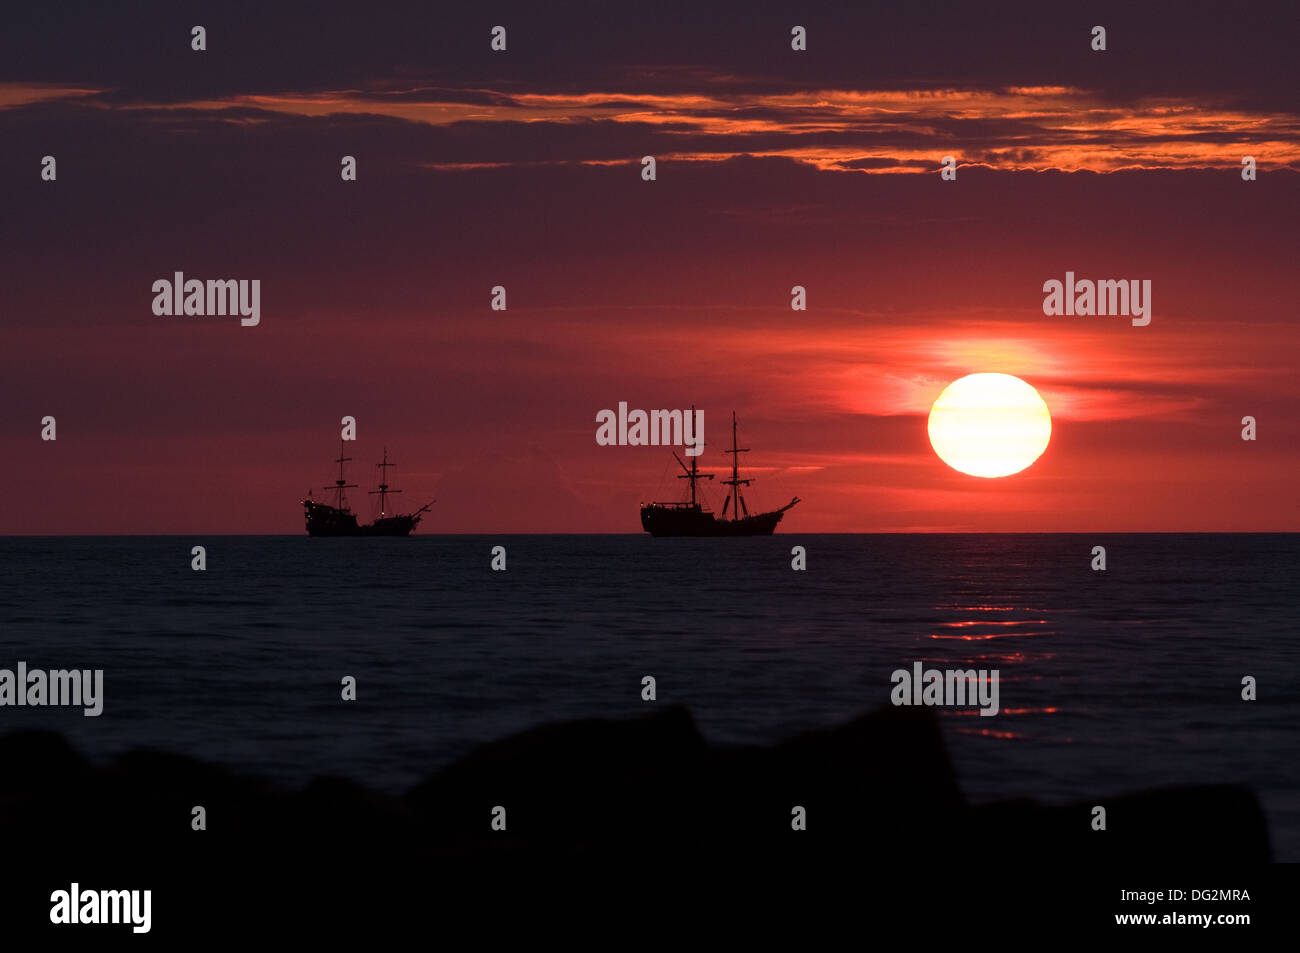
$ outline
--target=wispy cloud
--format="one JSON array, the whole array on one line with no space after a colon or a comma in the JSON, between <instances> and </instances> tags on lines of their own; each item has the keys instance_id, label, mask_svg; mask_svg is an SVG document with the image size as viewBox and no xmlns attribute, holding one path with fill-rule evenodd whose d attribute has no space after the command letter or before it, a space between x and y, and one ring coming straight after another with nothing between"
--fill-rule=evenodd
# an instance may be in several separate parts
<instances>
[{"instance_id":1,"label":"wispy cloud","mask_svg":"<svg viewBox=\"0 0 1300 953\"><path fill-rule=\"evenodd\" d=\"M544 159L509 153L473 161L430 162L438 169L467 169L534 163L605 164L636 161L593 152L591 135L566 136L566 129L589 133L592 124L643 129L649 151L664 160L713 163L742 155L788 158L820 169L869 173L911 173L935 170L942 155L953 155L961 165L979 165L1002 170L1116 171L1126 169L1174 169L1237 166L1243 154L1255 155L1261 166L1300 169L1300 117L1290 112L1250 111L1200 98L1150 97L1121 102L1091 90L1064 86L932 89L753 91L716 83L697 93L616 92L518 93L479 88L411 87L245 95L180 103L102 104L127 111L174 110L217 116L229 110L281 113L314 118L369 115L440 127L454 126L467 139L481 126L545 124L556 147ZM28 97L76 94L14 86Z\"/></svg>"}]
</instances>

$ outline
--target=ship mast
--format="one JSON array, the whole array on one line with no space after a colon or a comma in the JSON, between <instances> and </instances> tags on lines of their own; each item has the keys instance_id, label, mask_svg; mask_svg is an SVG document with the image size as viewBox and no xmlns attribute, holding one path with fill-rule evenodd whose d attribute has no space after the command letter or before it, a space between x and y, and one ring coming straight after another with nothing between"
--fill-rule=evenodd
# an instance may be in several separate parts
<instances>
[{"instance_id":1,"label":"ship mast","mask_svg":"<svg viewBox=\"0 0 1300 953\"><path fill-rule=\"evenodd\" d=\"M674 451L675 458L686 472L678 476L679 480L683 478L690 480L690 504L693 509L697 505L696 488L696 482L701 479L713 480L714 474L699 474L697 469L698 453L699 447L697 447L697 453L691 457L691 465L688 469ZM693 404L690 412L694 415L695 409Z\"/></svg>"},{"instance_id":2,"label":"ship mast","mask_svg":"<svg viewBox=\"0 0 1300 953\"><path fill-rule=\"evenodd\" d=\"M344 456L344 444L341 440L340 447L340 456L336 461L339 465L339 478L335 481L336 497L335 509L346 510L347 508L344 490L347 488L354 488L358 485L352 484L346 484L343 463L351 461L352 458L348 458Z\"/></svg>"},{"instance_id":3,"label":"ship mast","mask_svg":"<svg viewBox=\"0 0 1300 953\"><path fill-rule=\"evenodd\" d=\"M395 466L387 461L387 450L385 446L383 461L375 465L381 469L381 481L379 484L379 489L375 491L368 491L369 495L380 494L380 519L386 515L386 496L391 493L393 494L403 492L400 490L390 490L386 480L386 469Z\"/></svg>"},{"instance_id":4,"label":"ship mast","mask_svg":"<svg viewBox=\"0 0 1300 953\"><path fill-rule=\"evenodd\" d=\"M736 415L733 410L733 449L724 452L733 454L732 479L723 481L724 485L732 486L731 496L727 502L731 503L732 515L733 520L740 519L740 511L742 507L747 518L749 514L739 488L743 485L750 485L751 481L747 479L741 480L738 475L738 461L740 453L749 452L748 448L738 448L737 435ZM727 503L724 502L723 515L725 519Z\"/></svg>"}]
</instances>

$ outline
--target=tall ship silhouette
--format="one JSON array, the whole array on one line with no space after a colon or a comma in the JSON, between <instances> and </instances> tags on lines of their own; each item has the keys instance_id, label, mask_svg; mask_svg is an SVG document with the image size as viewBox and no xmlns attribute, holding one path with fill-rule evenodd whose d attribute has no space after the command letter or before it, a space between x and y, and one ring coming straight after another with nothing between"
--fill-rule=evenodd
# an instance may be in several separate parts
<instances>
[{"instance_id":1,"label":"tall ship silhouette","mask_svg":"<svg viewBox=\"0 0 1300 953\"><path fill-rule=\"evenodd\" d=\"M375 465L381 470L379 487L367 494L379 496L379 516L370 524L360 524L348 504L345 491L358 485L346 483L343 464L352 460L346 456L341 442L340 456L336 461L339 465L339 475L334 484L334 505L314 500L310 490L303 502L307 534L314 536L409 536L435 500L412 513L387 513L387 497L403 491L391 489L387 481L386 471L396 465L388 462L386 446L382 462Z\"/></svg>"},{"instance_id":2,"label":"tall ship silhouette","mask_svg":"<svg viewBox=\"0 0 1300 953\"><path fill-rule=\"evenodd\" d=\"M642 505L640 512L642 527L654 537L680 537L749 536L772 535L785 512L801 501L797 496L781 509L753 515L749 512L740 488L751 484L751 480L739 478L738 456L750 450L738 447L736 416L733 410L733 448L725 452L732 455L731 479L722 481L730 489L720 516L705 508L697 499L697 481L714 479L714 474L699 474L697 466L698 455L692 457L689 468L674 451L674 457L685 472L677 478L689 480L689 500L680 502L654 502Z\"/></svg>"}]
</instances>

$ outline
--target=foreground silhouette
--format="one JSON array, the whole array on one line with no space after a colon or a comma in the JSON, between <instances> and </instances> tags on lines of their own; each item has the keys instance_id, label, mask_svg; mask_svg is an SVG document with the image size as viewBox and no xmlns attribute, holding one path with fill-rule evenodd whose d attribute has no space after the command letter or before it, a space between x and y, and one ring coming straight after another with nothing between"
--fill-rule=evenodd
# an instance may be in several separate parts
<instances>
[{"instance_id":1,"label":"foreground silhouette","mask_svg":"<svg viewBox=\"0 0 1300 953\"><path fill-rule=\"evenodd\" d=\"M1050 805L1020 799L972 807L963 798L942 744L937 717L926 709L886 708L831 729L808 732L770 747L721 748L707 744L684 708L665 707L646 717L622 721L591 720L547 725L486 745L432 775L399 798L376 793L348 780L321 778L296 791L179 755L137 750L95 767L55 734L27 732L0 737L0 822L7 853L31 864L25 903L48 912L48 893L74 879L104 887L152 886L156 920L211 917L214 892L247 913L253 903L268 917L301 902L318 911L343 903L351 916L367 917L376 902L391 912L419 910L432 891L445 898L472 885L496 897L506 877L526 880L528 890L589 899L605 878L648 877L663 888L720 875L847 878L901 871L932 872L919 889L937 902L956 891L952 875L974 884L992 868L1012 867L1035 879L1047 872L1152 863L1179 870L1191 864L1240 867L1270 859L1265 819L1252 793L1234 786L1173 788ZM1106 806L1108 830L1091 830L1092 805ZM193 806L206 808L207 831L191 830ZM507 830L492 830L492 808L506 807ZM791 830L792 808L807 811L807 831Z\"/></svg>"}]
</instances>

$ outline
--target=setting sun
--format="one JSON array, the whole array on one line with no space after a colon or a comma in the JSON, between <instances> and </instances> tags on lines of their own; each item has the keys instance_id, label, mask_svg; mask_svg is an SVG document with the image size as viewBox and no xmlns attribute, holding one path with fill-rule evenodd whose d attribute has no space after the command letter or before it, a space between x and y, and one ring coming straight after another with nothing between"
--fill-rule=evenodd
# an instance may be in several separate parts
<instances>
[{"instance_id":1,"label":"setting sun","mask_svg":"<svg viewBox=\"0 0 1300 953\"><path fill-rule=\"evenodd\" d=\"M928 423L929 437L935 452L949 466L963 473L986 478L1007 476L1022 471L1033 463L1047 447L1051 433L1051 418L1046 403L1033 387L1017 377L999 373L976 373L959 379L945 388L931 408Z\"/></svg>"}]
</instances>

